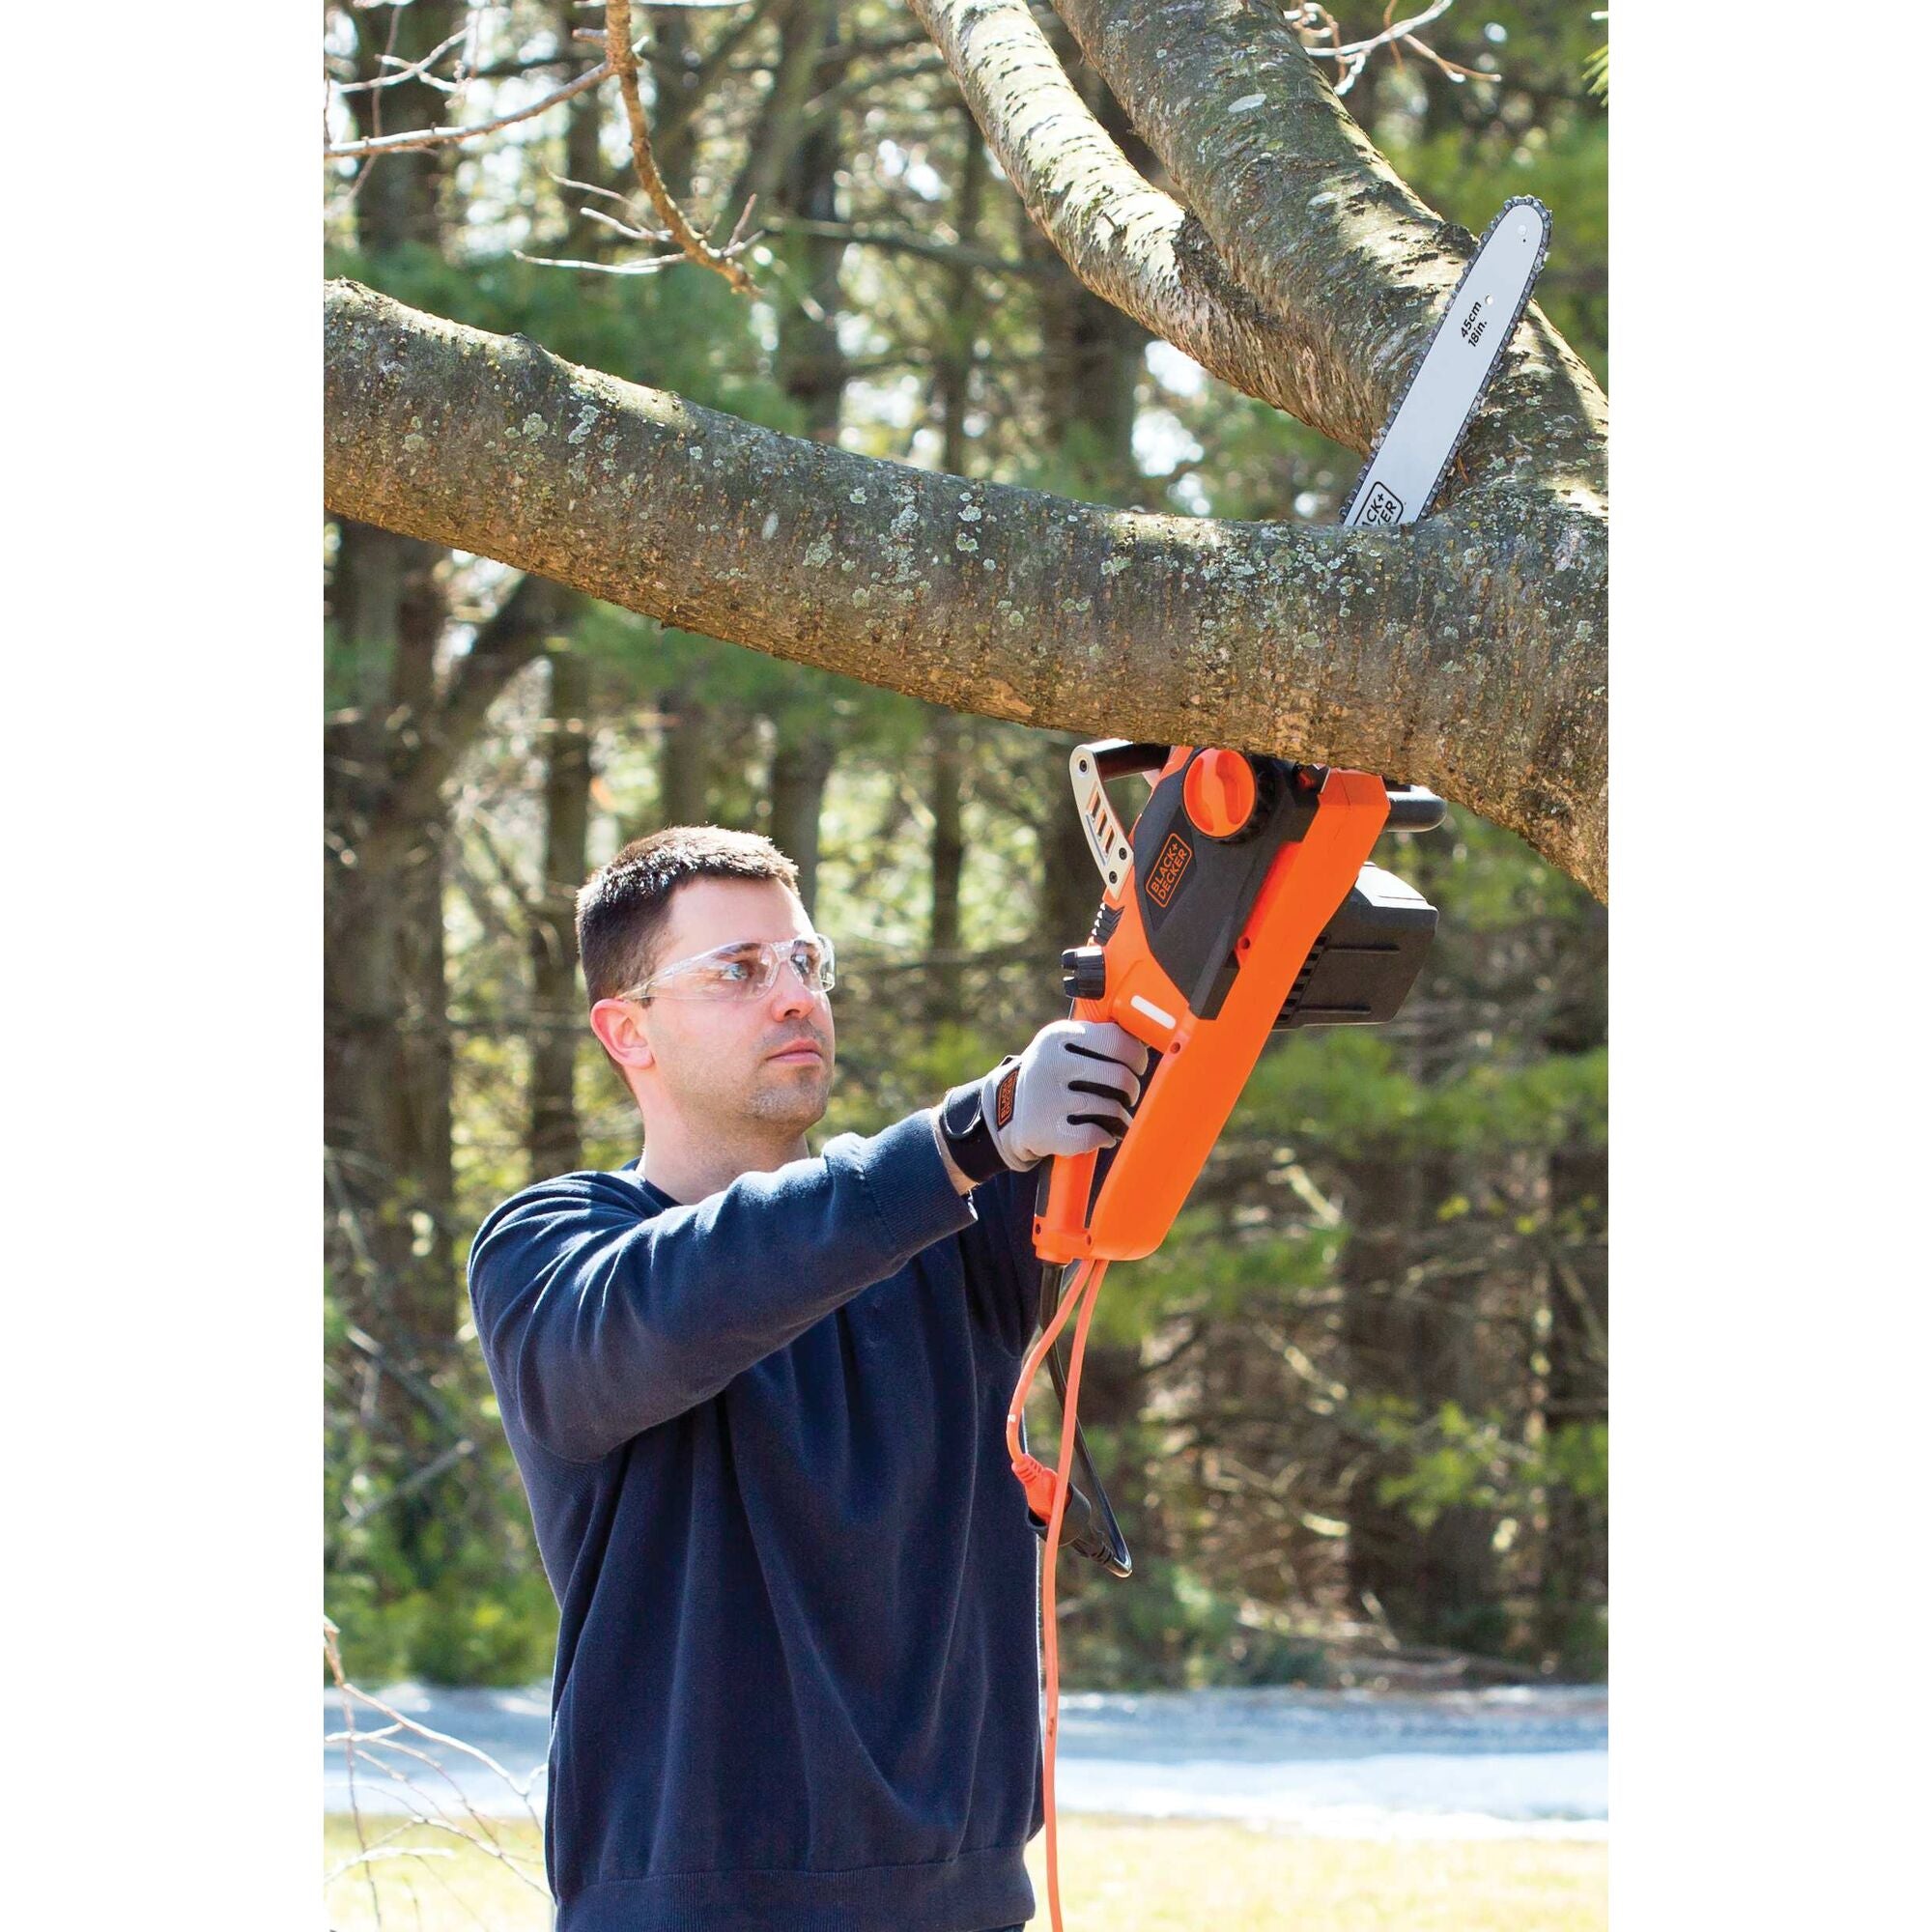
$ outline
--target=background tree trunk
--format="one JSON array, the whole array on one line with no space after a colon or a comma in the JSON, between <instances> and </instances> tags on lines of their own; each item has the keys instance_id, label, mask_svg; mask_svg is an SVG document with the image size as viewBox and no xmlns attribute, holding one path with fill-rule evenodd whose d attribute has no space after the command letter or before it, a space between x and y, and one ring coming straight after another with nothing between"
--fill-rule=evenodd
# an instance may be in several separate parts
<instances>
[{"instance_id":1,"label":"background tree trunk","mask_svg":"<svg viewBox=\"0 0 1932 1932\"><path fill-rule=\"evenodd\" d=\"M928 848L931 900L927 944L936 958L926 980L927 1025L957 1024L964 1018L964 980L957 955L962 946L961 889L966 852L963 810L967 765L964 721L956 714L943 709L934 714L927 737L929 766L927 796L933 822Z\"/></svg>"},{"instance_id":2,"label":"background tree trunk","mask_svg":"<svg viewBox=\"0 0 1932 1932\"><path fill-rule=\"evenodd\" d=\"M333 1158L334 1264L357 1286L363 1321L405 1366L421 1367L453 1340L456 1313L451 1257L450 1068L442 952L443 815L440 798L416 801L397 811L399 781L423 747L426 715L436 698L436 653L447 616L440 549L348 518L340 522L330 603L351 702L328 724L324 810L330 855L325 870L325 1137ZM355 206L359 247L370 256L439 243L446 152L386 155L369 162ZM447 0L425 0L396 15L393 54L406 63L425 55L451 32L457 9ZM424 125L440 117L440 95L416 78L356 99L379 99L392 126ZM382 1379L379 1405L395 1430L407 1435L417 1422L403 1379L392 1374ZM359 44L358 78L379 76L378 44ZM380 819L387 834L378 854L364 837Z\"/></svg>"},{"instance_id":3,"label":"background tree trunk","mask_svg":"<svg viewBox=\"0 0 1932 1932\"><path fill-rule=\"evenodd\" d=\"M694 825L707 822L710 809L712 750L709 715L703 703L690 692L672 688L660 693L660 714L664 721L660 727L658 756L660 826Z\"/></svg>"},{"instance_id":4,"label":"background tree trunk","mask_svg":"<svg viewBox=\"0 0 1932 1932\"><path fill-rule=\"evenodd\" d=\"M579 654L559 649L549 654L551 687L543 797L545 831L543 877L531 923L531 1073L528 1154L532 1178L573 1171L582 1165L582 1144L575 1098L576 1049L582 1030L575 926L575 897L587 873L587 838L593 741L588 663Z\"/></svg>"},{"instance_id":5,"label":"background tree trunk","mask_svg":"<svg viewBox=\"0 0 1932 1932\"><path fill-rule=\"evenodd\" d=\"M770 783L770 838L798 867L800 897L809 915L816 903L821 819L827 783L833 769L836 747L831 737L796 720L784 720L773 754Z\"/></svg>"},{"instance_id":6,"label":"background tree trunk","mask_svg":"<svg viewBox=\"0 0 1932 1932\"><path fill-rule=\"evenodd\" d=\"M934 390L941 426L941 468L963 477L975 471L969 449L967 421L982 310L977 275L971 266L963 263L953 268L948 278L950 298L938 319L938 338L935 350ZM961 248L970 250L978 243L987 171L984 146L969 115L961 115L965 128L964 150L952 221Z\"/></svg>"},{"instance_id":7,"label":"background tree trunk","mask_svg":"<svg viewBox=\"0 0 1932 1932\"><path fill-rule=\"evenodd\" d=\"M1545 1392L1541 1419L1545 1443L1567 1467L1571 1459L1559 1453L1591 1428L1605 1428L1608 1420L1608 1351L1607 1146L1574 1122L1566 1140L1549 1154L1548 1173L1548 1257L1544 1273L1547 1296ZM1565 1671L1597 1672L1605 1666L1603 1620L1607 1600L1607 1503L1602 1496L1580 1492L1574 1482L1550 1484L1537 1610L1537 1634L1545 1652ZM1582 949L1564 962L1563 990L1543 1037L1550 1054L1581 1054L1605 1045L1607 956L1605 922L1600 912L1590 919Z\"/></svg>"}]
</instances>

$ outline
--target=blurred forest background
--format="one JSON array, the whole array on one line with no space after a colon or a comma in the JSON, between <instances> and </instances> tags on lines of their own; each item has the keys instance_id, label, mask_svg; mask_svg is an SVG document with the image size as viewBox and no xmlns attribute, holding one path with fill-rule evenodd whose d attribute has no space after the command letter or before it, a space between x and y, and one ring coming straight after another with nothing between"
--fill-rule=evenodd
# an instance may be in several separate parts
<instances>
[{"instance_id":1,"label":"blurred forest background","mask_svg":"<svg viewBox=\"0 0 1932 1932\"><path fill-rule=\"evenodd\" d=\"M336 519L326 526L326 1601L353 1673L510 1684L549 1672L555 1614L468 1319L462 1258L485 1212L533 1177L624 1161L639 1150L636 1112L585 1028L570 923L575 888L624 840L666 823L707 820L767 832L798 862L814 921L839 944L838 1066L825 1135L897 1120L1065 1014L1057 955L1085 937L1098 893L1065 783L1066 737L953 713L664 627L480 559ZM1272 1042L1166 1246L1109 1274L1088 1360L1081 1412L1139 1565L1131 1583L1064 1564L1065 1667L1078 1688L1601 1674L1606 1645L1605 934L1603 909L1514 838L1455 808L1442 831L1386 838L1377 855L1442 909L1425 976L1394 1026L1298 1032ZM694 266L636 275L530 260L621 266L647 251L606 220L635 189L620 109L600 87L469 142L327 162L327 266L419 306L774 427L923 467L1190 516L1333 521L1359 459L1217 382L1084 290L1027 221L916 18L895 0L751 0L638 12L653 132L667 181L723 238L753 194L754 299ZM1583 5L1458 0L1409 44L1377 50L1345 98L1381 150L1430 205L1479 234L1506 196L1534 192L1555 216L1539 300L1602 380L1606 377L1605 26ZM511 114L596 63L602 7L384 0L326 8L327 129L334 144ZM1067 68L1132 159L1163 178L1050 13L1037 10ZM1381 11L1344 2L1342 40L1379 33Z\"/></svg>"}]
</instances>

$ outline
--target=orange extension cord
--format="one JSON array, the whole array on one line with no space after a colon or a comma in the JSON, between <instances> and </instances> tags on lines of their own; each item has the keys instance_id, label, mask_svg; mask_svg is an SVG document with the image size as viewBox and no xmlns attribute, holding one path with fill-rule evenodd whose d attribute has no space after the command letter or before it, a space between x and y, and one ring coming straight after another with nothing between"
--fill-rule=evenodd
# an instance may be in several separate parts
<instances>
[{"instance_id":1,"label":"orange extension cord","mask_svg":"<svg viewBox=\"0 0 1932 1932\"><path fill-rule=\"evenodd\" d=\"M1059 1896L1055 1779L1059 1690L1055 1580L1055 1569L1074 1451L1078 1393L1089 1323L1107 1261L1092 1259L1082 1262L1050 1324L1043 1329L1025 1359L1008 1415L1007 1441L1015 1475L1024 1486L1032 1512L1047 1521L1041 1564L1041 1611L1045 1678L1045 1707L1042 1741L1047 1885L1052 1932L1064 1932ZM1035 1378L1065 1322L1077 1308L1078 1315L1065 1379L1057 1470L1049 1470L1021 1447L1020 1430L1026 1401Z\"/></svg>"}]
</instances>

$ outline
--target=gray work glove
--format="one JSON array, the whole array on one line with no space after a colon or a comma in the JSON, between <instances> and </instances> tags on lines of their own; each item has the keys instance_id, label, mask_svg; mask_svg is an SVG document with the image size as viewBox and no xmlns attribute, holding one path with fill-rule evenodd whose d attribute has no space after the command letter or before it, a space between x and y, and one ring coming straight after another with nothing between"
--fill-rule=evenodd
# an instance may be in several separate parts
<instances>
[{"instance_id":1,"label":"gray work glove","mask_svg":"<svg viewBox=\"0 0 1932 1932\"><path fill-rule=\"evenodd\" d=\"M1115 1022L1067 1019L1047 1024L1035 1037L1013 1066L997 1070L988 1079L984 1115L1000 1156L1011 1170L1026 1169L1048 1157L1081 1154L1114 1145L1128 1129L1129 1110L1140 1095L1151 1049ZM1009 1096L1001 1094L1009 1074L1016 1074Z\"/></svg>"}]
</instances>

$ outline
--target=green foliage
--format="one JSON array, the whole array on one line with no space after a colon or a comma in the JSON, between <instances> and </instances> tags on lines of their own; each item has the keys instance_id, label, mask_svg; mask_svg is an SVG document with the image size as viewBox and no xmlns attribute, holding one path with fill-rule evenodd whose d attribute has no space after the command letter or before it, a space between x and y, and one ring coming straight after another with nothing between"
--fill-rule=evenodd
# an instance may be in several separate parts
<instances>
[{"instance_id":1,"label":"green foliage","mask_svg":"<svg viewBox=\"0 0 1932 1932\"><path fill-rule=\"evenodd\" d=\"M1587 86L1592 96L1606 103L1609 90L1609 48L1607 41L1589 54L1585 61L1583 71ZM1591 14L1592 21L1607 21L1607 12L1596 12Z\"/></svg>"},{"instance_id":2,"label":"green foliage","mask_svg":"<svg viewBox=\"0 0 1932 1932\"><path fill-rule=\"evenodd\" d=\"M1450 1509L1476 1509L1500 1517L1512 1538L1520 1521L1545 1506L1550 1493L1561 1490L1580 1502L1600 1503L1607 1494L1608 1429L1603 1422L1557 1427L1537 1440L1523 1441L1509 1417L1497 1409L1474 1416L1451 1400L1425 1416L1411 1399L1378 1394L1359 1399L1350 1406L1350 1421L1395 1457L1395 1466L1378 1480L1379 1501L1400 1506L1418 1528L1428 1530Z\"/></svg>"},{"instance_id":3,"label":"green foliage","mask_svg":"<svg viewBox=\"0 0 1932 1932\"><path fill-rule=\"evenodd\" d=\"M1515 1065L1484 1059L1450 1076L1427 1083L1404 1067L1385 1034L1371 1029L1337 1028L1304 1032L1266 1052L1248 1084L1231 1128L1271 1135L1302 1145L1316 1138L1332 1157L1412 1155L1427 1150L1459 1151L1550 1148L1581 1139L1600 1146L1605 1129L1607 1064L1605 1049L1538 1059Z\"/></svg>"},{"instance_id":4,"label":"green foliage","mask_svg":"<svg viewBox=\"0 0 1932 1932\"><path fill-rule=\"evenodd\" d=\"M1608 1493L1608 1429L1605 1423L1594 1422L1555 1428L1547 1436L1542 1459L1546 1481L1561 1485L1581 1500L1601 1502Z\"/></svg>"},{"instance_id":5,"label":"green foliage","mask_svg":"<svg viewBox=\"0 0 1932 1932\"><path fill-rule=\"evenodd\" d=\"M773 380L756 327L756 313L718 277L698 272L636 279L545 268L506 255L447 254L416 243L374 256L334 248L326 255L326 273L355 279L416 308L494 333L526 335L556 356L782 431L799 433L803 415Z\"/></svg>"},{"instance_id":6,"label":"green foliage","mask_svg":"<svg viewBox=\"0 0 1932 1932\"><path fill-rule=\"evenodd\" d=\"M1517 1447L1502 1417L1493 1414L1472 1419L1454 1401L1443 1404L1427 1427L1417 1423L1412 1403L1392 1396L1367 1399L1357 1406L1358 1420L1387 1445L1399 1448L1408 1463L1404 1471L1383 1476L1378 1486L1380 1501L1402 1504L1418 1527L1429 1528L1447 1508L1472 1506L1492 1510L1503 1507L1508 1476Z\"/></svg>"},{"instance_id":7,"label":"green foliage","mask_svg":"<svg viewBox=\"0 0 1932 1932\"><path fill-rule=\"evenodd\" d=\"M345 1663L352 1676L371 1685L408 1676L447 1684L520 1686L542 1679L555 1657L557 1609L540 1568L504 1569L494 1563L468 1560L460 1549L438 1566L429 1582L391 1590L381 1563L365 1559L329 1579L324 1608L342 1630Z\"/></svg>"}]
</instances>

